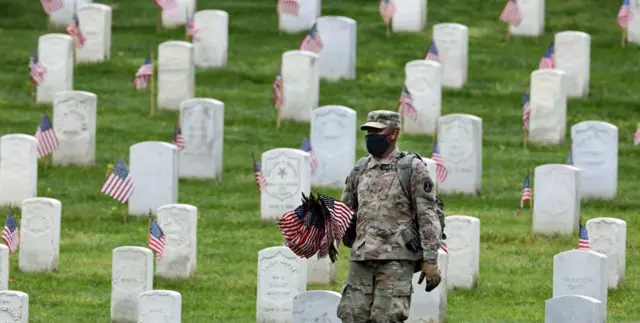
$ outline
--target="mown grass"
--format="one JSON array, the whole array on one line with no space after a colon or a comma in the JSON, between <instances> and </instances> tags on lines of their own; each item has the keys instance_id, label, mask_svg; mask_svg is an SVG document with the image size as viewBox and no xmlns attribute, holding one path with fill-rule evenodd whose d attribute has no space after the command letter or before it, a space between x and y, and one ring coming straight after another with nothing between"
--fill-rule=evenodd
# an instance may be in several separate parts
<instances>
[{"instance_id":1,"label":"mown grass","mask_svg":"<svg viewBox=\"0 0 640 323\"><path fill-rule=\"evenodd\" d=\"M394 35L387 40L375 0L323 0L323 15L344 15L358 21L357 80L321 84L320 105L340 104L356 109L361 123L369 110L395 108L404 76L404 65L411 60L424 58L434 23L457 22L469 26L469 81L465 89L443 91L443 113L469 113L483 118L483 174L482 197L446 197L447 215L462 214L481 218L481 258L479 286L474 290L449 292L447 322L542 322L544 313L544 301L552 296L552 255L576 247L577 237L529 237L529 212L512 219L526 171L544 163L565 163L569 144L556 147L531 147L527 153L522 151L521 98L529 83L529 77L556 31L584 30L592 36L590 98L573 99L568 102L568 126L583 120L604 120L619 126L619 182L617 199L605 202L589 201L582 204L582 220L604 216L620 218L628 222L626 281L620 289L609 292L608 322L626 322L640 319L638 268L640 240L634 233L640 222L637 216L640 153L631 141L640 110L638 47L620 48L620 33L615 23L618 1L604 3L599 0L547 1L545 35L539 38L514 38L505 42L505 25L496 19L505 2L501 0L429 1L428 28L421 33ZM179 202L193 204L200 208L197 277L187 281L154 280L154 288L180 291L183 296L183 322L255 322L257 251L283 242L275 224L260 225L257 198L251 168L250 152L259 153L277 147L298 148L310 125L287 122L276 132L271 86L282 52L296 48L304 35L278 35L274 1L250 0L199 0L198 9L221 9L230 13L229 68L197 71L196 95L225 101L224 173L222 182L180 181ZM124 226L116 202L100 194L106 166L128 151L130 144L149 140L171 141L176 112L162 112L155 118L148 117L148 95L132 90L129 81L150 50L164 40L183 40L184 29L165 30L155 35L156 9L152 1L104 2L113 6L112 60L104 63L78 66L74 73L74 89L97 93L99 105L96 167L40 169L38 195L55 198L63 203L60 264L58 273L29 275L18 272L18 254L11 258L12 289L29 293L31 323L109 322L111 251L121 245L146 245L146 219L132 219ZM9 0L0 0L0 36L2 40L0 63L0 133L33 133L44 110L51 113L52 107L30 105L27 64L29 51L36 48L38 37L47 32L64 32L62 28L47 27L47 20L37 3ZM399 140L402 149L430 155L432 138L406 135ZM348 267L348 249L341 248L337 286L312 286L308 288L338 290ZM365 154L362 136L358 137L358 156ZM339 198L339 190L327 190L332 195Z\"/></svg>"}]
</instances>

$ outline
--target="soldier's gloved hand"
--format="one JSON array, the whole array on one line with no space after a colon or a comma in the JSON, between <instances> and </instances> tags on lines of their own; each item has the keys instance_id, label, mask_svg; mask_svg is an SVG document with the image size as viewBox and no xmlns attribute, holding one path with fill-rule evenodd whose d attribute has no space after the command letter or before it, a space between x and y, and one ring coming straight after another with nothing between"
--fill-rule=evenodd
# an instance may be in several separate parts
<instances>
[{"instance_id":1,"label":"soldier's gloved hand","mask_svg":"<svg viewBox=\"0 0 640 323\"><path fill-rule=\"evenodd\" d=\"M421 284L426 277L426 284L425 289L428 293L433 290L438 286L441 281L441 277L438 268L437 264L431 263L424 261L421 267L421 272L418 284Z\"/></svg>"}]
</instances>

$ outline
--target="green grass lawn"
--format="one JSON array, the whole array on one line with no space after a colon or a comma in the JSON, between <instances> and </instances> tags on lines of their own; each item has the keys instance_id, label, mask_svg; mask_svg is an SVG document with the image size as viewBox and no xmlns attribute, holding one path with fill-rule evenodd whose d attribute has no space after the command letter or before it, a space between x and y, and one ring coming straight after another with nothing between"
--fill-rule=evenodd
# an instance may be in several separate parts
<instances>
[{"instance_id":1,"label":"green grass lawn","mask_svg":"<svg viewBox=\"0 0 640 323\"><path fill-rule=\"evenodd\" d=\"M511 218L518 205L525 169L548 163L566 163L569 141L558 147L534 147L522 150L521 97L529 87L529 78L556 31L579 30L592 35L590 97L568 101L568 126L584 120L603 120L619 126L619 180L617 199L606 202L589 201L582 204L582 220L604 216L624 219L628 224L626 280L620 289L609 292L608 322L640 321L639 284L640 239L634 234L638 226L640 153L631 140L640 116L639 47L621 48L616 16L620 1L584 0L547 1L545 35L539 38L517 38L505 41L505 25L497 19L503 7L504 0L430 1L427 29L421 33L394 35L387 40L376 0L323 0L323 15L343 15L358 21L357 80L334 83L321 82L320 105L341 104L357 110L359 123L365 120L368 110L395 109L404 77L404 66L408 61L424 58L434 23L455 22L469 26L469 82L463 90L443 90L443 113L470 113L483 118L483 181L481 197L444 197L448 215L462 214L481 218L481 254L479 286L474 290L449 292L447 322L543 322L545 300L551 297L553 255L577 246L577 237L529 238L530 212ZM197 9L220 9L230 13L228 69L197 71L196 96L217 99L225 102L224 181L180 181L179 202L199 207L197 277L187 281L154 280L154 288L174 290L183 294L183 322L255 322L257 254L260 249L283 244L283 239L274 222L261 225L251 165L251 151L259 153L278 147L298 148L304 135L309 134L309 125L286 122L276 132L271 86L283 52L297 48L305 33L283 36L278 34L274 0L199 0ZM18 254L11 259L12 289L29 293L31 323L109 322L111 265L112 249L124 245L146 246L147 218L136 218L123 225L117 203L100 193L107 165L123 155L128 162L129 145L148 140L171 141L177 112L161 112L154 118L149 117L147 92L137 92L130 86L132 77L151 49L166 40L184 40L183 28L155 33L156 9L151 0L105 2L113 7L112 60L101 64L78 66L74 72L74 89L98 94L97 155L95 168L44 168L40 162L38 196L60 199L63 208L59 271L51 274L23 274L18 271ZM64 32L63 28L47 27L47 18L36 1L0 0L0 124L1 134L18 133L33 134L44 111L52 113L52 107L30 105L28 66L29 52L37 46L37 37L48 32ZM432 138L406 135L400 139L400 148L430 155ZM348 249L341 247L337 286L309 286L309 289L339 289L348 269ZM358 136L358 157L365 154L363 136ZM337 198L339 190L322 190ZM0 208L1 222L7 212Z\"/></svg>"}]
</instances>

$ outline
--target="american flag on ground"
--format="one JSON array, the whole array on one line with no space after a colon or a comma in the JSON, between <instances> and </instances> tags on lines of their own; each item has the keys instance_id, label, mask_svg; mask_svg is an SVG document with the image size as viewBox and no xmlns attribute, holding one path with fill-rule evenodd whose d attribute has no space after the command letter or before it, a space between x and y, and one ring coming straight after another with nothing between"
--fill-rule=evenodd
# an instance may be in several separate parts
<instances>
[{"instance_id":1,"label":"american flag on ground","mask_svg":"<svg viewBox=\"0 0 640 323\"><path fill-rule=\"evenodd\" d=\"M640 123L638 123L637 130L635 134L634 135L634 145L636 145L640 144Z\"/></svg>"},{"instance_id":2,"label":"american flag on ground","mask_svg":"<svg viewBox=\"0 0 640 323\"><path fill-rule=\"evenodd\" d=\"M38 57L37 55L31 55L29 62L30 75L31 77L32 82L38 85L42 84L44 82L44 78L47 72L47 69L39 62Z\"/></svg>"},{"instance_id":3,"label":"american flag on ground","mask_svg":"<svg viewBox=\"0 0 640 323\"><path fill-rule=\"evenodd\" d=\"M413 119L413 120L417 120L417 111L414 105L413 106L413 101L412 97L405 84L403 88L398 104L398 112L405 117L409 117Z\"/></svg>"},{"instance_id":4,"label":"american flag on ground","mask_svg":"<svg viewBox=\"0 0 640 323\"><path fill-rule=\"evenodd\" d=\"M79 48L83 47L86 39L85 38L79 26L79 21L78 16L74 14L72 21L68 26L65 31L74 38L75 46Z\"/></svg>"},{"instance_id":5,"label":"american flag on ground","mask_svg":"<svg viewBox=\"0 0 640 323\"><path fill-rule=\"evenodd\" d=\"M130 173L125 164L122 158L118 160L118 161L114 169L102 187L101 192L106 194L119 201L123 204L126 203L133 192L135 188L135 184Z\"/></svg>"},{"instance_id":6,"label":"american flag on ground","mask_svg":"<svg viewBox=\"0 0 640 323\"><path fill-rule=\"evenodd\" d=\"M517 3L516 0L508 0L504 8L499 17L499 19L505 22L510 25L517 26L521 24L523 18Z\"/></svg>"},{"instance_id":7,"label":"american flag on ground","mask_svg":"<svg viewBox=\"0 0 640 323\"><path fill-rule=\"evenodd\" d=\"M175 125L173 140L173 144L177 146L178 147L178 151L182 151L184 148L184 140L181 132L181 128L179 123Z\"/></svg>"},{"instance_id":8,"label":"american flag on ground","mask_svg":"<svg viewBox=\"0 0 640 323\"><path fill-rule=\"evenodd\" d=\"M62 0L41 0L41 3L44 11L48 14L63 7L63 5Z\"/></svg>"},{"instance_id":9,"label":"american flag on ground","mask_svg":"<svg viewBox=\"0 0 640 323\"><path fill-rule=\"evenodd\" d=\"M319 34L317 27L317 22L312 27L301 43L300 50L305 51L309 51L317 53L321 51L324 46L323 42Z\"/></svg>"},{"instance_id":10,"label":"american flag on ground","mask_svg":"<svg viewBox=\"0 0 640 323\"><path fill-rule=\"evenodd\" d=\"M140 89L147 88L149 84L149 79L153 74L153 66L150 55L148 56L144 63L140 66L133 79L134 85L136 89Z\"/></svg>"},{"instance_id":11,"label":"american flag on ground","mask_svg":"<svg viewBox=\"0 0 640 323\"><path fill-rule=\"evenodd\" d=\"M591 250L591 247L589 241L588 233L586 228L580 223L579 234L578 245L577 249L580 250Z\"/></svg>"},{"instance_id":12,"label":"american flag on ground","mask_svg":"<svg viewBox=\"0 0 640 323\"><path fill-rule=\"evenodd\" d=\"M260 163L254 158L253 161L254 174L257 187L262 191L264 190L266 185L266 181L263 172L262 172Z\"/></svg>"},{"instance_id":13,"label":"american flag on ground","mask_svg":"<svg viewBox=\"0 0 640 323\"><path fill-rule=\"evenodd\" d=\"M317 166L317 157L310 144L308 137L304 137L303 141L301 145L300 150L307 152L310 156L310 164L312 173L316 172Z\"/></svg>"},{"instance_id":14,"label":"american flag on ground","mask_svg":"<svg viewBox=\"0 0 640 323\"><path fill-rule=\"evenodd\" d=\"M630 4L629 0L623 0L622 6L621 7L617 15L617 18L618 24L621 28L626 29L628 28L629 23L632 18L632 13L630 10Z\"/></svg>"},{"instance_id":15,"label":"american flag on ground","mask_svg":"<svg viewBox=\"0 0 640 323\"><path fill-rule=\"evenodd\" d=\"M14 253L19 245L19 231L16 220L13 215L12 211L9 211L8 217L4 226L2 234L2 239L10 250L10 253Z\"/></svg>"},{"instance_id":16,"label":"american flag on ground","mask_svg":"<svg viewBox=\"0 0 640 323\"><path fill-rule=\"evenodd\" d=\"M389 25L396 12L396 5L394 0L381 0L379 6L379 11L382 18L386 25Z\"/></svg>"},{"instance_id":17,"label":"american flag on ground","mask_svg":"<svg viewBox=\"0 0 640 323\"><path fill-rule=\"evenodd\" d=\"M167 13L172 13L176 11L177 9L177 4L175 0L154 0L154 1L159 8L164 11L167 11Z\"/></svg>"},{"instance_id":18,"label":"american flag on ground","mask_svg":"<svg viewBox=\"0 0 640 323\"><path fill-rule=\"evenodd\" d=\"M524 131L527 132L529 131L529 121L532 109L531 108L529 101L529 93L525 93L523 97L522 119L522 123Z\"/></svg>"},{"instance_id":19,"label":"american flag on ground","mask_svg":"<svg viewBox=\"0 0 640 323\"><path fill-rule=\"evenodd\" d=\"M552 42L548 47L546 51L541 59L539 63L539 69L547 69L554 68L554 63L553 59L554 53L554 43Z\"/></svg>"},{"instance_id":20,"label":"american flag on ground","mask_svg":"<svg viewBox=\"0 0 640 323\"><path fill-rule=\"evenodd\" d=\"M273 84L274 98L274 106L276 110L280 108L283 102L283 79L280 71L278 71L275 80Z\"/></svg>"},{"instance_id":21,"label":"american flag on ground","mask_svg":"<svg viewBox=\"0 0 640 323\"><path fill-rule=\"evenodd\" d=\"M297 16L299 13L299 5L297 0L278 0L277 7L277 12L282 13L293 15Z\"/></svg>"},{"instance_id":22,"label":"american flag on ground","mask_svg":"<svg viewBox=\"0 0 640 323\"><path fill-rule=\"evenodd\" d=\"M436 161L436 180L441 183L445 181L447 177L448 173L448 171L445 163L441 155L440 155L437 143L434 143L433 151L432 152L431 158L435 163Z\"/></svg>"},{"instance_id":23,"label":"american flag on ground","mask_svg":"<svg viewBox=\"0 0 640 323\"><path fill-rule=\"evenodd\" d=\"M520 209L523 209L525 201L531 201L531 196L530 179L530 175L527 175L524 182L523 187L522 193L520 201Z\"/></svg>"},{"instance_id":24,"label":"american flag on ground","mask_svg":"<svg viewBox=\"0 0 640 323\"><path fill-rule=\"evenodd\" d=\"M193 37L191 38L195 41L199 41L200 39L198 35L198 28L196 27L194 19L192 17L188 17L187 20L186 27L187 35Z\"/></svg>"},{"instance_id":25,"label":"american flag on ground","mask_svg":"<svg viewBox=\"0 0 640 323\"><path fill-rule=\"evenodd\" d=\"M440 62L439 52L436 45L435 41L432 40L430 45L428 49L427 56L426 54L425 60L429 60L433 61Z\"/></svg>"},{"instance_id":26,"label":"american flag on ground","mask_svg":"<svg viewBox=\"0 0 640 323\"><path fill-rule=\"evenodd\" d=\"M53 152L57 149L59 143L55 132L52 127L48 114L45 112L41 119L40 123L34 136L37 140L37 144L38 158L44 157Z\"/></svg>"},{"instance_id":27,"label":"american flag on ground","mask_svg":"<svg viewBox=\"0 0 640 323\"><path fill-rule=\"evenodd\" d=\"M155 252L157 261L163 259L163 251L165 244L166 237L159 225L155 220L156 219L151 219L149 231L148 245L149 249Z\"/></svg>"},{"instance_id":28,"label":"american flag on ground","mask_svg":"<svg viewBox=\"0 0 640 323\"><path fill-rule=\"evenodd\" d=\"M441 245L440 249L447 254L448 254L448 252L447 245L445 241L442 241L442 245Z\"/></svg>"}]
</instances>

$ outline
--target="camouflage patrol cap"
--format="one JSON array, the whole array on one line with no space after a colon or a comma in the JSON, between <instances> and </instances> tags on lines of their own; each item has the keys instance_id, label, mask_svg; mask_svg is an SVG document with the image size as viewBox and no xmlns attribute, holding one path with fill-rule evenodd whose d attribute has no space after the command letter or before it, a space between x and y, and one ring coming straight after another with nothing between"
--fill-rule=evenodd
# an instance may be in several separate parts
<instances>
[{"instance_id":1,"label":"camouflage patrol cap","mask_svg":"<svg viewBox=\"0 0 640 323\"><path fill-rule=\"evenodd\" d=\"M386 110L376 110L368 113L367 122L360 127L361 130L366 130L369 128L379 129L383 129L395 123L398 129L400 128L400 114L397 112Z\"/></svg>"}]
</instances>

